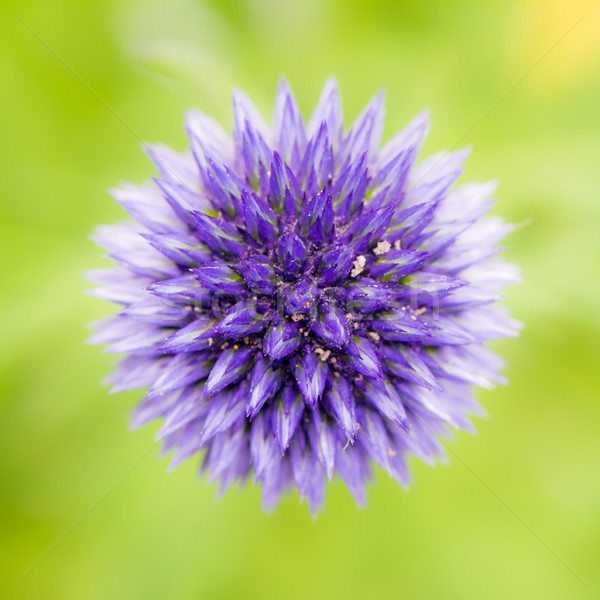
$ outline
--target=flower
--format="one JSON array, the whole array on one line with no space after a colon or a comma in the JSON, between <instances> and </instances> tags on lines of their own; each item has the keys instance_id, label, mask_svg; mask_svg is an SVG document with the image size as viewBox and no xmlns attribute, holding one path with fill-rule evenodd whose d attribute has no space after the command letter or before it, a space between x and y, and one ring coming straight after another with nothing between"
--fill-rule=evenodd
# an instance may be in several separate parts
<instances>
[{"instance_id":1,"label":"flower","mask_svg":"<svg viewBox=\"0 0 600 600\"><path fill-rule=\"evenodd\" d=\"M468 151L436 155L416 165L417 156L428 126L428 114L423 112L379 150L383 121L383 95L376 95L344 135L340 97L335 81L327 81L315 110L306 126L287 82L279 83L272 129L268 127L246 95L233 91L234 124L232 138L203 113L192 111L185 118L191 153L179 154L162 145L145 147L160 175L145 186L125 185L111 193L134 221L98 228L92 239L108 250L117 267L92 271L89 277L101 286L91 293L125 306L119 315L98 321L92 343L109 344L107 351L127 354L108 381L114 391L150 387L133 414L132 427L165 418L158 435L167 451L174 449L173 465L204 450L202 468L209 472L209 482L220 479L220 491L251 474L262 485L263 507L274 508L284 490L295 487L314 513L323 504L326 481L337 473L361 506L373 461L405 487L410 480L407 458L413 453L429 464L444 453L438 438L448 428L472 429L467 414L480 412L471 385L490 387L504 378L497 372L503 363L483 345L488 340L515 335L518 324L495 305L500 287L519 278L515 268L496 259L498 241L512 229L496 217L483 217L489 208L495 183L455 185Z\"/></svg>"}]
</instances>

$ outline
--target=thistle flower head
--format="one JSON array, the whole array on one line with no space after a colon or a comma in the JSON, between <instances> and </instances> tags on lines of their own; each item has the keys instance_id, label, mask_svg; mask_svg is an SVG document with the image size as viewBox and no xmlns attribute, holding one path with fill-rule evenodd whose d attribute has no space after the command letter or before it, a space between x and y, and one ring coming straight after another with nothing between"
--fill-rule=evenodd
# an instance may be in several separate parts
<instances>
[{"instance_id":1,"label":"thistle flower head","mask_svg":"<svg viewBox=\"0 0 600 600\"><path fill-rule=\"evenodd\" d=\"M383 120L383 95L375 96L345 134L337 85L329 80L307 125L286 82L280 82L272 128L267 125L244 93L233 92L234 127L230 137L210 117L190 111L185 122L191 152L179 155L163 145L146 147L159 175L147 186L125 185L112 193L134 221L97 229L94 240L107 249L118 266L89 274L99 285L94 294L124 306L121 314L98 322L92 342L109 344L106 351L127 354L109 380L114 391L150 388L132 416L134 428L159 417L165 419L159 433L166 451L174 450L173 465L202 450L203 466L224 491L233 481L251 475L262 487L264 507L273 508L284 490L295 487L314 513L323 503L326 480L339 474L358 503L365 503L365 487L373 461L404 486L410 481L407 459L411 453L430 463L443 453L438 437L448 426L470 429L467 414L479 411L470 386L489 387L502 380L500 360L482 345L488 340L514 335L517 324L495 305L500 287L517 279L515 268L497 260L497 242L511 229L497 218L482 218L492 203L493 183L454 185L461 174L466 151L434 156L415 164L429 122L424 112L380 149Z\"/></svg>"}]
</instances>

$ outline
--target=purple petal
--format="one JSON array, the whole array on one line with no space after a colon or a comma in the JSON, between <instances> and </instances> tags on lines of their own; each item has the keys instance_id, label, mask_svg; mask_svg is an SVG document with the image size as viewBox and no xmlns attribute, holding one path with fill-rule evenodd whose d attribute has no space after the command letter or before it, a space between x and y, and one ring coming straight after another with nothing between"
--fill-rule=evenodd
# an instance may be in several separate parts
<instances>
[{"instance_id":1,"label":"purple petal","mask_svg":"<svg viewBox=\"0 0 600 600\"><path fill-rule=\"evenodd\" d=\"M160 345L169 334L171 330L141 323L132 319L125 325L124 321L127 317L121 317L123 320L121 327L122 334L119 339L110 344L104 351L107 353L124 353L144 355L155 355ZM104 343L94 336L90 339L90 343Z\"/></svg>"},{"instance_id":2,"label":"purple petal","mask_svg":"<svg viewBox=\"0 0 600 600\"><path fill-rule=\"evenodd\" d=\"M232 92L233 111L234 121L233 134L234 140L240 141L247 122L267 143L271 137L269 128L264 120L248 96L236 87Z\"/></svg>"},{"instance_id":3,"label":"purple petal","mask_svg":"<svg viewBox=\"0 0 600 600\"><path fill-rule=\"evenodd\" d=\"M272 411L272 421L271 425L279 444L282 456L284 455L292 439L304 412L305 405L301 394L295 386L289 384L284 386L279 395L276 410Z\"/></svg>"},{"instance_id":4,"label":"purple petal","mask_svg":"<svg viewBox=\"0 0 600 600\"><path fill-rule=\"evenodd\" d=\"M255 479L255 483L258 482L268 465L273 461L279 461L282 459L277 456L277 442L271 429L269 416L260 412L253 421L250 436L250 450L254 469Z\"/></svg>"},{"instance_id":5,"label":"purple petal","mask_svg":"<svg viewBox=\"0 0 600 600\"><path fill-rule=\"evenodd\" d=\"M241 263L241 272L244 279L249 288L256 293L271 296L275 294L277 290L277 280L275 271L267 256L256 255Z\"/></svg>"},{"instance_id":6,"label":"purple petal","mask_svg":"<svg viewBox=\"0 0 600 600\"><path fill-rule=\"evenodd\" d=\"M102 382L106 385L114 386L110 389L110 394L123 391L150 387L161 374L168 364L168 359L162 360L158 360L154 357L138 356L133 355L126 358L119 362L117 369ZM132 427L140 426L146 422L137 421ZM149 421L163 413L157 413L148 419Z\"/></svg>"},{"instance_id":7,"label":"purple petal","mask_svg":"<svg viewBox=\"0 0 600 600\"><path fill-rule=\"evenodd\" d=\"M268 465L263 473L261 482L262 488L262 498L261 505L263 510L268 511L274 510L279 503L282 493L288 490L291 485L292 479L290 466L288 460L280 460L274 459Z\"/></svg>"},{"instance_id":8,"label":"purple petal","mask_svg":"<svg viewBox=\"0 0 600 600\"><path fill-rule=\"evenodd\" d=\"M267 326L268 322L260 312L258 312L255 303L251 300L242 300L226 311L216 328L217 333L225 339L238 339L251 334L259 333Z\"/></svg>"},{"instance_id":9,"label":"purple petal","mask_svg":"<svg viewBox=\"0 0 600 600\"><path fill-rule=\"evenodd\" d=\"M228 477L232 472L237 475L240 470L241 465L250 463L249 448L249 437L242 427L232 432L227 431L219 435L214 438L206 455L203 468L210 467L210 474L208 478L209 484L220 478Z\"/></svg>"},{"instance_id":10,"label":"purple petal","mask_svg":"<svg viewBox=\"0 0 600 600\"><path fill-rule=\"evenodd\" d=\"M264 349L268 356L274 361L278 360L293 353L303 345L304 341L295 323L290 321L282 321L277 324L270 327L265 337Z\"/></svg>"},{"instance_id":11,"label":"purple petal","mask_svg":"<svg viewBox=\"0 0 600 600\"><path fill-rule=\"evenodd\" d=\"M211 255L207 248L198 242L194 236L181 233L168 233L164 234L141 234L153 247L165 256L177 264L186 267L192 267L207 262L211 259Z\"/></svg>"},{"instance_id":12,"label":"purple petal","mask_svg":"<svg viewBox=\"0 0 600 600\"><path fill-rule=\"evenodd\" d=\"M427 253L410 250L392 250L380 257L376 261L370 264L368 270L371 278L383 281L397 281L403 277L411 273L421 266L427 257Z\"/></svg>"},{"instance_id":13,"label":"purple petal","mask_svg":"<svg viewBox=\"0 0 600 600\"><path fill-rule=\"evenodd\" d=\"M430 118L429 110L425 110L414 118L406 127L394 136L383 147L378 154L377 161L381 164L386 164L396 156L404 154L409 150L413 148L419 149L422 144L428 129Z\"/></svg>"},{"instance_id":14,"label":"purple petal","mask_svg":"<svg viewBox=\"0 0 600 600\"><path fill-rule=\"evenodd\" d=\"M209 196L216 211L221 211L230 218L234 218L240 213L241 205L238 195L244 191L249 191L250 187L235 175L231 169L224 165L220 165L210 157L206 157L206 165L204 170L205 186L206 192Z\"/></svg>"},{"instance_id":15,"label":"purple petal","mask_svg":"<svg viewBox=\"0 0 600 600\"><path fill-rule=\"evenodd\" d=\"M138 186L127 184L120 188L109 190L115 201L121 205L134 220L146 227L152 232L159 233L167 233L175 231L186 231L187 227L182 223L159 191L153 185Z\"/></svg>"},{"instance_id":16,"label":"purple petal","mask_svg":"<svg viewBox=\"0 0 600 600\"><path fill-rule=\"evenodd\" d=\"M134 430L144 425L157 418L162 417L175 407L177 406L181 398L188 396L191 388L185 387L159 396L146 396L142 402L138 404L132 413L129 428ZM155 367L146 368L146 372L152 373L155 369ZM128 388L122 388L117 391L120 391Z\"/></svg>"},{"instance_id":17,"label":"purple petal","mask_svg":"<svg viewBox=\"0 0 600 600\"><path fill-rule=\"evenodd\" d=\"M298 156L303 153L306 145L306 135L303 121L289 84L282 78L279 82L276 98L273 130L273 134L276 147L280 154L287 160L291 159L294 155Z\"/></svg>"},{"instance_id":18,"label":"purple petal","mask_svg":"<svg viewBox=\"0 0 600 600\"><path fill-rule=\"evenodd\" d=\"M353 443L358 427L358 423L356 415L356 407L351 386L347 379L342 376L336 376L334 380L330 382L326 397L328 409L330 413L335 419L349 441Z\"/></svg>"},{"instance_id":19,"label":"purple petal","mask_svg":"<svg viewBox=\"0 0 600 600\"><path fill-rule=\"evenodd\" d=\"M144 144L143 149L156 166L160 174L161 178L187 186L196 186L199 182L199 175L193 157L190 155L178 154L168 147L162 144L150 145L152 144Z\"/></svg>"},{"instance_id":20,"label":"purple petal","mask_svg":"<svg viewBox=\"0 0 600 600\"><path fill-rule=\"evenodd\" d=\"M368 278L359 278L354 282L347 286L346 303L346 308L359 313L364 313L368 314L389 308L393 306L398 295L396 286L390 283L384 283Z\"/></svg>"},{"instance_id":21,"label":"purple petal","mask_svg":"<svg viewBox=\"0 0 600 600\"><path fill-rule=\"evenodd\" d=\"M327 377L327 364L319 359L316 354L309 350L299 357L295 357L292 362L293 373L299 388L307 405L312 408L316 407L323 393Z\"/></svg>"},{"instance_id":22,"label":"purple petal","mask_svg":"<svg viewBox=\"0 0 600 600\"><path fill-rule=\"evenodd\" d=\"M299 236L293 233L287 233L281 237L276 250L277 256L281 265L287 274L291 276L299 274L304 266L308 256L306 245Z\"/></svg>"},{"instance_id":23,"label":"purple petal","mask_svg":"<svg viewBox=\"0 0 600 600\"><path fill-rule=\"evenodd\" d=\"M190 315L190 311L184 306L166 301L159 298L150 296L139 302L132 304L120 314L125 317L129 317L153 325L165 327L183 327L189 319Z\"/></svg>"},{"instance_id":24,"label":"purple petal","mask_svg":"<svg viewBox=\"0 0 600 600\"><path fill-rule=\"evenodd\" d=\"M165 353L182 353L203 350L209 347L212 343L212 336L215 336L215 325L217 321L204 316L199 316L186 326L178 330L166 339L158 350Z\"/></svg>"},{"instance_id":25,"label":"purple petal","mask_svg":"<svg viewBox=\"0 0 600 600\"><path fill-rule=\"evenodd\" d=\"M328 480L332 480L335 464L336 448L337 442L334 432L326 417L318 409L311 412L311 426L309 426L309 435L313 449L315 449L318 457L325 468Z\"/></svg>"},{"instance_id":26,"label":"purple petal","mask_svg":"<svg viewBox=\"0 0 600 600\"><path fill-rule=\"evenodd\" d=\"M154 283L146 288L150 293L166 300L188 304L194 304L198 306L211 306L212 296L208 290L202 287L195 277L191 274L187 274L183 276Z\"/></svg>"},{"instance_id":27,"label":"purple petal","mask_svg":"<svg viewBox=\"0 0 600 600\"><path fill-rule=\"evenodd\" d=\"M223 293L235 296L243 296L247 291L244 281L230 266L222 262L212 262L191 270L198 282L205 288L214 294L218 294Z\"/></svg>"},{"instance_id":28,"label":"purple petal","mask_svg":"<svg viewBox=\"0 0 600 600\"><path fill-rule=\"evenodd\" d=\"M179 273L179 268L161 254L148 246L142 250L124 253L113 253L108 256L113 259L126 269L131 271L134 274L141 277L146 277L154 280L172 277L176 277Z\"/></svg>"},{"instance_id":29,"label":"purple petal","mask_svg":"<svg viewBox=\"0 0 600 600\"><path fill-rule=\"evenodd\" d=\"M371 214L367 214L360 218L349 228L348 233L352 235L352 239L357 252L363 252L372 244L380 241L389 226L395 207L391 204L383 207Z\"/></svg>"},{"instance_id":30,"label":"purple petal","mask_svg":"<svg viewBox=\"0 0 600 600\"><path fill-rule=\"evenodd\" d=\"M420 271L412 274L401 282L415 292L424 295L428 294L433 295L443 294L456 289L466 284L465 281L443 274L424 271Z\"/></svg>"},{"instance_id":31,"label":"purple petal","mask_svg":"<svg viewBox=\"0 0 600 600\"><path fill-rule=\"evenodd\" d=\"M338 245L326 251L319 259L318 266L318 271L320 278L320 282L326 285L332 285L347 278L352 268L355 255L354 249L346 245Z\"/></svg>"},{"instance_id":32,"label":"purple petal","mask_svg":"<svg viewBox=\"0 0 600 600\"><path fill-rule=\"evenodd\" d=\"M310 314L313 304L319 298L319 290L307 279L302 279L287 289L284 296L285 300L284 304L286 313L291 315L298 314Z\"/></svg>"},{"instance_id":33,"label":"purple petal","mask_svg":"<svg viewBox=\"0 0 600 600\"><path fill-rule=\"evenodd\" d=\"M270 192L269 196L273 209L289 219L297 217L301 209L303 201L303 192L295 176L288 166L284 163L278 153L274 151L271 165L270 184Z\"/></svg>"},{"instance_id":34,"label":"purple petal","mask_svg":"<svg viewBox=\"0 0 600 600\"><path fill-rule=\"evenodd\" d=\"M170 359L168 365L161 375L155 382L149 391L149 395L153 396L160 395L196 382L206 377L211 371L213 363L204 352L192 352L179 354Z\"/></svg>"},{"instance_id":35,"label":"purple petal","mask_svg":"<svg viewBox=\"0 0 600 600\"><path fill-rule=\"evenodd\" d=\"M408 424L406 411L400 397L388 380L384 380L366 381L364 395L370 405L381 415L392 422L408 431Z\"/></svg>"},{"instance_id":36,"label":"purple petal","mask_svg":"<svg viewBox=\"0 0 600 600\"><path fill-rule=\"evenodd\" d=\"M234 345L233 347L222 351L214 365L210 371L204 390L204 394L207 398L213 396L228 386L242 378L250 369L253 364L252 350L248 347L244 346L239 348Z\"/></svg>"},{"instance_id":37,"label":"purple petal","mask_svg":"<svg viewBox=\"0 0 600 600\"><path fill-rule=\"evenodd\" d=\"M482 338L482 331L477 328L476 323L471 317L470 324L475 325L474 329L477 333L477 338L461 325L460 321L455 318L441 314L435 314L430 318L426 313L419 317L420 321L427 329L427 334L426 343L431 346L446 345L459 345L473 343L486 338Z\"/></svg>"},{"instance_id":38,"label":"purple petal","mask_svg":"<svg viewBox=\"0 0 600 600\"><path fill-rule=\"evenodd\" d=\"M345 484L348 488L359 507L363 507L366 503L366 497L365 482L370 476L370 471L365 453L361 447L357 446L349 446L338 450L336 457L336 467Z\"/></svg>"},{"instance_id":39,"label":"purple petal","mask_svg":"<svg viewBox=\"0 0 600 600\"><path fill-rule=\"evenodd\" d=\"M340 149L339 157L342 162L348 157L353 162L360 154L368 153L370 157L374 157L379 146L383 129L384 109L384 95L381 91L370 102L357 118L349 132L342 142Z\"/></svg>"},{"instance_id":40,"label":"purple petal","mask_svg":"<svg viewBox=\"0 0 600 600\"><path fill-rule=\"evenodd\" d=\"M383 421L377 413L364 407L357 408L359 421L361 426L357 435L357 440L373 461L386 471L389 469L389 457L391 448L391 442L389 438Z\"/></svg>"},{"instance_id":41,"label":"purple petal","mask_svg":"<svg viewBox=\"0 0 600 600\"><path fill-rule=\"evenodd\" d=\"M321 244L325 242L330 242L335 238L334 221L334 216L331 196L327 190L323 189L320 193L310 199L307 203L299 219L298 224L305 238L315 244Z\"/></svg>"},{"instance_id":42,"label":"purple petal","mask_svg":"<svg viewBox=\"0 0 600 600\"><path fill-rule=\"evenodd\" d=\"M154 178L153 180L163 193L167 201L179 218L191 228L195 226L195 221L192 215L193 211L204 212L209 211L213 208L209 200L200 194L191 190L182 184Z\"/></svg>"},{"instance_id":43,"label":"purple petal","mask_svg":"<svg viewBox=\"0 0 600 600\"><path fill-rule=\"evenodd\" d=\"M229 162L232 158L233 154L233 145L230 137L215 120L196 110L191 110L186 113L186 131L192 143L192 149L194 150L194 142L202 149L202 153L207 152L216 157L223 163ZM194 151L194 155L198 162L198 157Z\"/></svg>"},{"instance_id":44,"label":"purple petal","mask_svg":"<svg viewBox=\"0 0 600 600\"><path fill-rule=\"evenodd\" d=\"M329 140L327 125L322 123L315 138L311 140L302 159L301 165L299 170L302 175L302 179L306 182L309 178L314 179L314 183L318 188L322 188L333 180L334 166L333 149Z\"/></svg>"},{"instance_id":45,"label":"purple petal","mask_svg":"<svg viewBox=\"0 0 600 600\"><path fill-rule=\"evenodd\" d=\"M365 338L358 336L353 336L348 343L343 349L344 360L347 365L358 373L370 377L382 379L383 375L381 364L374 347Z\"/></svg>"},{"instance_id":46,"label":"purple petal","mask_svg":"<svg viewBox=\"0 0 600 600\"><path fill-rule=\"evenodd\" d=\"M326 125L329 139L334 149L337 149L341 141L343 130L343 117L341 101L337 83L332 77L326 83L321 94L319 101L310 119L307 130L310 138L314 137L323 123Z\"/></svg>"},{"instance_id":47,"label":"purple petal","mask_svg":"<svg viewBox=\"0 0 600 600\"><path fill-rule=\"evenodd\" d=\"M246 252L247 246L243 242L237 229L233 226L221 220L213 218L198 212L192 213L200 239L210 248L215 252L219 252L228 255L240 256Z\"/></svg>"},{"instance_id":48,"label":"purple petal","mask_svg":"<svg viewBox=\"0 0 600 600\"><path fill-rule=\"evenodd\" d=\"M234 389L227 390L216 395L211 398L210 403L211 408L206 416L201 436L201 445L205 445L209 440L220 433L228 430L235 424L244 420L244 413L245 401L248 391L248 386L243 383Z\"/></svg>"},{"instance_id":49,"label":"purple petal","mask_svg":"<svg viewBox=\"0 0 600 600\"><path fill-rule=\"evenodd\" d=\"M251 379L251 385L250 394L246 404L246 416L251 419L255 417L265 403L275 395L283 383L283 372L281 368L275 368L271 362L264 357L257 355L255 359L254 367Z\"/></svg>"},{"instance_id":50,"label":"purple petal","mask_svg":"<svg viewBox=\"0 0 600 600\"><path fill-rule=\"evenodd\" d=\"M436 379L421 356L426 356L426 351L417 346L412 348L407 344L399 343L397 344L384 344L382 347L382 360L384 367L389 373L415 384L431 389L442 390Z\"/></svg>"},{"instance_id":51,"label":"purple petal","mask_svg":"<svg viewBox=\"0 0 600 600\"><path fill-rule=\"evenodd\" d=\"M278 233L277 222L277 215L272 209L255 195L250 193L242 192L242 202L243 212L246 224L246 230L251 237L265 245L271 245L275 239Z\"/></svg>"},{"instance_id":52,"label":"purple petal","mask_svg":"<svg viewBox=\"0 0 600 600\"><path fill-rule=\"evenodd\" d=\"M317 318L312 322L311 331L316 335L328 346L340 348L348 342L349 336L345 311L331 303L321 302Z\"/></svg>"},{"instance_id":53,"label":"purple petal","mask_svg":"<svg viewBox=\"0 0 600 600\"><path fill-rule=\"evenodd\" d=\"M363 205L368 180L367 171L367 156L364 154L359 157L357 161L346 166L332 188L331 193L336 215L344 222L348 221Z\"/></svg>"},{"instance_id":54,"label":"purple petal","mask_svg":"<svg viewBox=\"0 0 600 600\"><path fill-rule=\"evenodd\" d=\"M379 313L372 323L371 327L377 334L386 340L400 342L417 342L430 343L431 339L428 329L421 323L419 319L408 310L404 308L385 313Z\"/></svg>"}]
</instances>

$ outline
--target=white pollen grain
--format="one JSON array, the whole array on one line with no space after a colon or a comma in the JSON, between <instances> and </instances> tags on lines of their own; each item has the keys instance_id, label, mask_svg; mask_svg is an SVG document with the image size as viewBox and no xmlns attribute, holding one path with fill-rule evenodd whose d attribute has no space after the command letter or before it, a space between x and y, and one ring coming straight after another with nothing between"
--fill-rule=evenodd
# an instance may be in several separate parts
<instances>
[{"instance_id":1,"label":"white pollen grain","mask_svg":"<svg viewBox=\"0 0 600 600\"><path fill-rule=\"evenodd\" d=\"M364 255L358 255L353 262L353 268L350 274L352 278L354 278L361 274L364 270L366 263L366 259Z\"/></svg>"},{"instance_id":2,"label":"white pollen grain","mask_svg":"<svg viewBox=\"0 0 600 600\"><path fill-rule=\"evenodd\" d=\"M390 251L391 249L391 244L387 241L380 241L377 245L373 250L373 253L378 256L380 255L384 255Z\"/></svg>"}]
</instances>

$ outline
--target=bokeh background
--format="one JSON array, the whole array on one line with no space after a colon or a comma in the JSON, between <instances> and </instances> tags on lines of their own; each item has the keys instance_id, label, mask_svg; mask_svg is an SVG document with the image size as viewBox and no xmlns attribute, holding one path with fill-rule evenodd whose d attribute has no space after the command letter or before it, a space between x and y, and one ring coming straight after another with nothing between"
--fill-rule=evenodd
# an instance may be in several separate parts
<instances>
[{"instance_id":1,"label":"bokeh background","mask_svg":"<svg viewBox=\"0 0 600 600\"><path fill-rule=\"evenodd\" d=\"M517 0L416 2L329 0L202 0L3 0L0 10L0 257L0 362L0 597L37 599L233 599L360 598L563 599L600 597L600 385L599 381L600 287L600 23L597 2ZM153 443L156 424L128 434L127 415L141 394L108 395L100 383L115 359L85 345L86 323L112 311L111 307L84 294L82 270L106 264L87 237L96 223L111 223L125 216L105 191L122 180L143 181L153 170L140 149L140 139L184 149L183 110L197 106L230 126L229 89L236 84L248 91L264 114L272 113L277 77L286 74L307 116L327 76L334 74L340 82L348 122L380 87L387 88L387 138L426 106L432 109L433 127L424 152L472 144L466 179L501 181L495 213L523 226L509 238L506 258L523 266L524 282L508 291L507 305L526 326L521 337L494 345L508 360L509 387L478 393L489 417L477 422L478 436L459 432L451 444L450 462L433 469L413 461L415 484L407 494L380 471L370 489L368 508L359 511L339 481L329 487L326 509L315 522L293 495L271 516L260 512L260 491L251 484L220 499L198 477L195 459L169 474Z\"/></svg>"}]
</instances>

